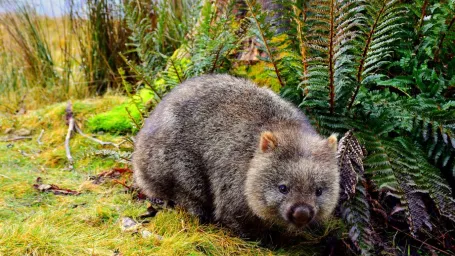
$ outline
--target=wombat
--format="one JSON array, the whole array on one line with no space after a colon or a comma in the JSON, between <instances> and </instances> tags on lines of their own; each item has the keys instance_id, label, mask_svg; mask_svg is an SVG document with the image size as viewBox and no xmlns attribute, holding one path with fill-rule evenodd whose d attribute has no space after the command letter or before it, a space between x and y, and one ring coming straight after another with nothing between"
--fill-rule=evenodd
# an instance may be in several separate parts
<instances>
[{"instance_id":1,"label":"wombat","mask_svg":"<svg viewBox=\"0 0 455 256\"><path fill-rule=\"evenodd\" d=\"M133 157L134 181L146 196L165 202L172 202L205 221L215 221L242 235L252 236L278 226L284 231L298 231L308 224L325 218L330 215L337 203L339 192L339 174L336 157L337 141L335 134L325 139L316 133L303 113L290 103L281 98L269 89L261 88L246 80L227 75L208 75L187 80L171 91L157 106L146 120L144 126L137 135Z\"/></svg>"}]
</instances>

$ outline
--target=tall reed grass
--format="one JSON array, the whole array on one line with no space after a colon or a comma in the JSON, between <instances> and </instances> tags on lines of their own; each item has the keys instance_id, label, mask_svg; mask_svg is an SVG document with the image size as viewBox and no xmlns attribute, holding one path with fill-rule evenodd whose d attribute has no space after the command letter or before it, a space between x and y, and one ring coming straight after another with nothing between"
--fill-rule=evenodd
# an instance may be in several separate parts
<instances>
[{"instance_id":1,"label":"tall reed grass","mask_svg":"<svg viewBox=\"0 0 455 256\"><path fill-rule=\"evenodd\" d=\"M132 53L128 53L128 48L127 41L130 33L127 28L124 13L124 6L117 1L103 0L85 0L85 10L72 8L75 4L74 0L70 0L70 5L71 9L70 16L72 20L72 32L76 36L79 49L81 64L80 66L83 72L85 82L86 82L91 95L103 95L108 89L121 90L121 78L118 74L118 68L125 67L125 63L120 54L128 55L134 58Z\"/></svg>"},{"instance_id":2,"label":"tall reed grass","mask_svg":"<svg viewBox=\"0 0 455 256\"><path fill-rule=\"evenodd\" d=\"M26 109L32 109L54 102L64 101L69 99L103 95L107 92L123 92L125 83L133 85L133 90L145 86L153 86L159 75L169 65L168 60L180 47L187 54L191 48L201 9L205 1L197 0L180 1L176 0L161 1L77 0L65 0L63 16L42 16L30 5L10 0L5 0L0 6L8 6L11 11L0 15L0 67L3 71L0 75L0 111L17 112L23 102Z\"/></svg>"},{"instance_id":3,"label":"tall reed grass","mask_svg":"<svg viewBox=\"0 0 455 256\"><path fill-rule=\"evenodd\" d=\"M3 72L0 76L0 90L2 97L2 102L7 101L14 104L17 100L31 102L42 100L59 100L68 97L69 78L65 74L69 72L67 63L69 62L69 55L65 54L61 54L62 48L61 42L55 40L61 38L58 34L67 23L63 17L58 20L51 20L46 17L40 17L30 6L25 5L16 7L14 12L4 14L0 17L1 31L2 35L1 40L1 48L0 61ZM50 33L55 33L53 41ZM63 44L67 44L67 40L62 40ZM62 35L66 39L68 35Z\"/></svg>"},{"instance_id":4,"label":"tall reed grass","mask_svg":"<svg viewBox=\"0 0 455 256\"><path fill-rule=\"evenodd\" d=\"M118 69L125 66L125 62L121 57L121 52L130 59L134 59L135 54L128 51L127 41L130 34L125 23L123 7L120 1L102 0L87 0L83 1L67 0L63 17L51 17L39 15L34 8L29 5L11 1L1 2L3 6L7 5L10 11L0 15L0 67L3 71L0 75L0 111L16 112L22 101L28 110L53 102L62 101L73 98L84 98L90 96L101 95L109 91L116 91L122 89Z\"/></svg>"}]
</instances>

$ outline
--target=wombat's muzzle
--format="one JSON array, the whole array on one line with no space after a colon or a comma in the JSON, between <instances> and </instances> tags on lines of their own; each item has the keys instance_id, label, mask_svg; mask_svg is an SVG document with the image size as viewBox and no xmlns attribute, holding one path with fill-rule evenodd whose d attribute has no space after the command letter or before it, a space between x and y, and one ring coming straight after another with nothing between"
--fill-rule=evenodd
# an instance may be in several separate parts
<instances>
[{"instance_id":1,"label":"wombat's muzzle","mask_svg":"<svg viewBox=\"0 0 455 256\"><path fill-rule=\"evenodd\" d=\"M311 206L307 204L297 204L293 206L292 206L288 213L288 218L292 223L298 227L299 227L303 226L307 224L313 219L314 215L314 208Z\"/></svg>"}]
</instances>

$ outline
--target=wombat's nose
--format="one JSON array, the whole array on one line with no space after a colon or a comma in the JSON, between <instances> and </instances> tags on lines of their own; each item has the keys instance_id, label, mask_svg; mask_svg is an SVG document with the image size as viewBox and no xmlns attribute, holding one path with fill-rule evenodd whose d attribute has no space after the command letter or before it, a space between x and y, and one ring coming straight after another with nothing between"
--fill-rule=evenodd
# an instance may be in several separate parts
<instances>
[{"instance_id":1,"label":"wombat's nose","mask_svg":"<svg viewBox=\"0 0 455 256\"><path fill-rule=\"evenodd\" d=\"M295 207L291 210L291 219L294 224L299 227L304 225L308 223L312 220L314 216L314 212L313 207L309 206L310 205L302 204L304 205L299 205Z\"/></svg>"}]
</instances>

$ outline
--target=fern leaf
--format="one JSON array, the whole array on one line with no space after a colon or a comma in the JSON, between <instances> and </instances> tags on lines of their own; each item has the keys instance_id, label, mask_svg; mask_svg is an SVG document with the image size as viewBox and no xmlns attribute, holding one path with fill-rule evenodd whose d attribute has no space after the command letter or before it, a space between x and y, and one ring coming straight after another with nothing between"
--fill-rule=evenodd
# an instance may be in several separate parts
<instances>
[{"instance_id":1,"label":"fern leaf","mask_svg":"<svg viewBox=\"0 0 455 256\"><path fill-rule=\"evenodd\" d=\"M364 6L363 1L310 1L308 7L308 17L306 21L307 31L306 37L309 53L307 60L308 67L302 84L308 92L305 100L304 105L309 106L316 106L315 101L323 101L327 100L329 112L332 114L336 112L343 112L342 103L347 100L355 86L355 79L353 79L355 58L353 54L356 48L355 43L356 39L361 35L355 30L361 27L364 17L362 13Z\"/></svg>"},{"instance_id":2,"label":"fern leaf","mask_svg":"<svg viewBox=\"0 0 455 256\"><path fill-rule=\"evenodd\" d=\"M360 56L356 74L357 85L348 105L348 109L351 109L364 80L367 80L369 75L374 75L373 71L378 69L388 62L383 60L392 52L391 45L398 40L398 32L402 26L403 22L400 14L404 11L397 7L398 0L374 0L369 2L369 4L366 9L370 19L367 19L368 32L362 43L363 47L362 53Z\"/></svg>"},{"instance_id":3,"label":"fern leaf","mask_svg":"<svg viewBox=\"0 0 455 256\"><path fill-rule=\"evenodd\" d=\"M357 175L363 176L364 174L363 162L364 154L363 150L358 141L354 136L352 131L348 131L340 140L338 145L338 149L337 156L339 165L341 185L341 201L349 200L355 193L355 188L358 182L358 178Z\"/></svg>"},{"instance_id":4,"label":"fern leaf","mask_svg":"<svg viewBox=\"0 0 455 256\"><path fill-rule=\"evenodd\" d=\"M252 25L252 29L251 30L255 36L262 49L267 55L266 61L272 64L274 72L279 83L281 87L284 87L285 85L280 72L274 51L272 48L271 41L274 35L271 30L271 26L265 22L267 13L261 12L259 6L254 1L250 0L245 0L250 16L249 18Z\"/></svg>"}]
</instances>

